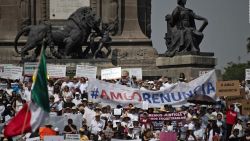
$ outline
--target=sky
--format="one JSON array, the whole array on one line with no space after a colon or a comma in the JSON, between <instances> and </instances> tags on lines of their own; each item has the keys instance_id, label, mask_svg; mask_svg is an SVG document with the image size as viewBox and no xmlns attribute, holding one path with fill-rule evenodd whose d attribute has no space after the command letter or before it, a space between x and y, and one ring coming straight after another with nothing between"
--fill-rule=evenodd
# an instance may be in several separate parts
<instances>
[{"instance_id":1,"label":"sky","mask_svg":"<svg viewBox=\"0 0 250 141\"><path fill-rule=\"evenodd\" d=\"M208 19L209 24L203 32L204 36L202 43L200 44L200 48L201 52L214 52L217 59L217 69L222 69L227 66L227 62L244 63L250 60L250 52L248 55L246 49L247 39L250 35L249 12L249 0L187 0L186 7L192 9L196 14L204 17ZM167 14L171 14L173 10L177 5L177 0L152 0L152 19L151 23L152 27L152 33L151 38L153 42L153 47L160 53L165 53L166 49L164 37L167 31L165 17ZM199 28L201 24L201 21L196 21L197 25L195 25Z\"/></svg>"}]
</instances>

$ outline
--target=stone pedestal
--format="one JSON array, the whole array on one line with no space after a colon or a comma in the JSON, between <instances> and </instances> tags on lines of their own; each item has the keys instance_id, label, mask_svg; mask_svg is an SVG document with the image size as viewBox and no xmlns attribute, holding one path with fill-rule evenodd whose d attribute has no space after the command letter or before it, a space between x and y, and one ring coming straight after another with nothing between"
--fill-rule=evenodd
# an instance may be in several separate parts
<instances>
[{"instance_id":1,"label":"stone pedestal","mask_svg":"<svg viewBox=\"0 0 250 141\"><path fill-rule=\"evenodd\" d=\"M156 60L156 65L159 69L161 74L163 75L173 77L173 76L177 77L173 79L178 79L178 77L181 72L185 73L186 77L187 80L191 80L198 77L200 74L213 69L216 65L217 61L213 53L200 53L199 55L191 53L186 53L188 54L179 55L177 54L176 56L172 57L158 57Z\"/></svg>"}]
</instances>

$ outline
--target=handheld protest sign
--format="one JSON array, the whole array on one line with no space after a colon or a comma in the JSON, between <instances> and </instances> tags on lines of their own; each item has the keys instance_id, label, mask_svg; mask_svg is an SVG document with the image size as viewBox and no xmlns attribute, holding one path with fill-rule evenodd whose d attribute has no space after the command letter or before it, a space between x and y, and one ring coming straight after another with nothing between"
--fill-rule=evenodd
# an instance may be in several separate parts
<instances>
[{"instance_id":1,"label":"handheld protest sign","mask_svg":"<svg viewBox=\"0 0 250 141\"><path fill-rule=\"evenodd\" d=\"M217 81L216 86L216 96L240 96L240 84L238 80L234 80L232 81Z\"/></svg>"}]
</instances>

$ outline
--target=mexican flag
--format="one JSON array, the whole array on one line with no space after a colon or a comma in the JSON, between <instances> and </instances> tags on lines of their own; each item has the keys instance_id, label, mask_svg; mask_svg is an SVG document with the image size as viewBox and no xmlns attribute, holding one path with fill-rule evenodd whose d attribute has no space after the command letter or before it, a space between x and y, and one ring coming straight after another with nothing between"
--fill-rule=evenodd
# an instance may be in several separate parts
<instances>
[{"instance_id":1,"label":"mexican flag","mask_svg":"<svg viewBox=\"0 0 250 141\"><path fill-rule=\"evenodd\" d=\"M33 74L36 75L35 79L31 93L31 101L30 103L26 103L23 107L12 120L8 123L4 129L4 136L7 137L11 137L15 136L29 132L34 132L45 120L49 115L50 110L49 105L49 101L47 83L47 75L46 60L44 50L42 52L37 71L38 72Z\"/></svg>"}]
</instances>

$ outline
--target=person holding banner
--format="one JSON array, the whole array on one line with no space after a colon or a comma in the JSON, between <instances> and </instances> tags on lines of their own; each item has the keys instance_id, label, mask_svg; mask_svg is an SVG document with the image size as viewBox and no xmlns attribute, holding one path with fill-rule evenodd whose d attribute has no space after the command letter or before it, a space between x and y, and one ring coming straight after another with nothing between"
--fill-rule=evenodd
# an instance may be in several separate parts
<instances>
[{"instance_id":1,"label":"person holding banner","mask_svg":"<svg viewBox=\"0 0 250 141\"><path fill-rule=\"evenodd\" d=\"M129 76L129 72L125 70L123 70L122 73L121 79L116 83L122 85L123 85L134 88L138 88L137 87L134 82L133 79L132 80Z\"/></svg>"}]
</instances>

